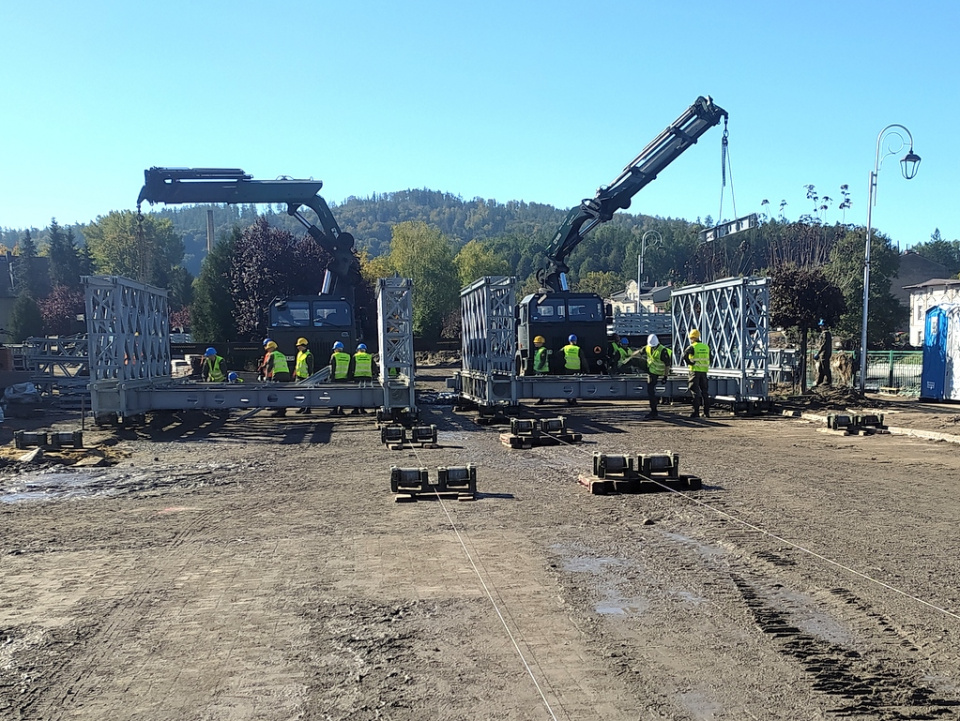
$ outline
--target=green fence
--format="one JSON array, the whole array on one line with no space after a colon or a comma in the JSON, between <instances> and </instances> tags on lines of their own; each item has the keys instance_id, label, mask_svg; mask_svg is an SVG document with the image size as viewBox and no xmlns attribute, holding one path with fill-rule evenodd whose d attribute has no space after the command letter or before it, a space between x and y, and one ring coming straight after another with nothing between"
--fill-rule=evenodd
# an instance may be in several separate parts
<instances>
[{"instance_id":1,"label":"green fence","mask_svg":"<svg viewBox=\"0 0 960 721\"><path fill-rule=\"evenodd\" d=\"M888 393L914 397L920 395L923 351L869 351L867 355L866 391ZM834 386L859 386L859 354L849 351L835 351L832 364ZM816 379L816 364L811 354L808 359L807 370L808 386L812 386Z\"/></svg>"}]
</instances>

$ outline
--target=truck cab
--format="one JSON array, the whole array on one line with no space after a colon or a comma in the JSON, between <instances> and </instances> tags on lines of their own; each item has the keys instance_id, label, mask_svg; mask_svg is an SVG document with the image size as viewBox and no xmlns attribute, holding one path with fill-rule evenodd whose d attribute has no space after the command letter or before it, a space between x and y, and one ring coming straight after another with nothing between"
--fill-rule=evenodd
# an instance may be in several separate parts
<instances>
[{"instance_id":1,"label":"truck cab","mask_svg":"<svg viewBox=\"0 0 960 721\"><path fill-rule=\"evenodd\" d=\"M585 373L598 374L606 373L609 365L608 354L607 326L609 321L602 298L596 293L556 292L531 294L524 297L517 307L517 343L516 370L519 375L533 375L534 338L539 335L545 339L545 347L552 351L550 368L552 373L563 373L562 348L567 345L570 334L576 335L589 363Z\"/></svg>"},{"instance_id":2,"label":"truck cab","mask_svg":"<svg viewBox=\"0 0 960 721\"><path fill-rule=\"evenodd\" d=\"M269 306L268 333L270 338L277 343L280 351L291 357L296 355L296 340L302 336L308 340L310 350L315 354L318 363L322 363L336 341L341 341L348 352L352 353L358 341L357 324L352 306L345 298L313 295L298 295L275 299Z\"/></svg>"}]
</instances>

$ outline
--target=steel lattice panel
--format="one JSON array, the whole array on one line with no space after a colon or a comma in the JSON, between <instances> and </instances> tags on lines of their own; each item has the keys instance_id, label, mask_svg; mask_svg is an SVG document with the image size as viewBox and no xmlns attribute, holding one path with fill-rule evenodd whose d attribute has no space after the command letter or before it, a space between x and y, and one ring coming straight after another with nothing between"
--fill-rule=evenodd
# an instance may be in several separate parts
<instances>
[{"instance_id":1,"label":"steel lattice panel","mask_svg":"<svg viewBox=\"0 0 960 721\"><path fill-rule=\"evenodd\" d=\"M504 374L514 378L516 341L515 330L515 279L511 277L484 277L461 290L461 308L462 366L464 370L490 375Z\"/></svg>"},{"instance_id":2,"label":"steel lattice panel","mask_svg":"<svg viewBox=\"0 0 960 721\"><path fill-rule=\"evenodd\" d=\"M710 376L723 376L729 390L731 380L736 385L737 393L723 393L737 396L737 400L751 398L765 398L767 394L766 368L767 364L769 320L769 291L767 278L748 277L729 279L677 289L671 295L674 333L673 338L673 354L678 361L688 341L690 330L700 330L702 341L708 344L711 351Z\"/></svg>"},{"instance_id":3,"label":"steel lattice panel","mask_svg":"<svg viewBox=\"0 0 960 721\"><path fill-rule=\"evenodd\" d=\"M166 290L114 276L84 276L90 376L93 381L109 380L126 381L170 377L169 316Z\"/></svg>"},{"instance_id":4,"label":"steel lattice panel","mask_svg":"<svg viewBox=\"0 0 960 721\"><path fill-rule=\"evenodd\" d=\"M384 408L388 410L394 407L406 407L415 413L413 325L412 298L412 280L403 278L378 279L377 298L379 327L378 331L380 354L380 380L384 393Z\"/></svg>"}]
</instances>

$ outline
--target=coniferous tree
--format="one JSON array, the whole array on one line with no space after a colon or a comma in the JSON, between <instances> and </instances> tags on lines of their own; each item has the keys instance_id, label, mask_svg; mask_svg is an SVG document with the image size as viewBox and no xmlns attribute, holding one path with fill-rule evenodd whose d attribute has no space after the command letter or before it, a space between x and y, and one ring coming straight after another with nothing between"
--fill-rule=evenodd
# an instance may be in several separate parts
<instances>
[{"instance_id":1,"label":"coniferous tree","mask_svg":"<svg viewBox=\"0 0 960 721\"><path fill-rule=\"evenodd\" d=\"M50 280L53 286L64 286L70 288L79 288L80 282L80 258L72 236L65 232L53 217L49 231L48 248Z\"/></svg>"},{"instance_id":2,"label":"coniferous tree","mask_svg":"<svg viewBox=\"0 0 960 721\"><path fill-rule=\"evenodd\" d=\"M28 228L18 243L18 252L14 267L14 290L18 295L25 294L35 298L38 289L45 285L38 282L37 246Z\"/></svg>"},{"instance_id":3,"label":"coniferous tree","mask_svg":"<svg viewBox=\"0 0 960 721\"><path fill-rule=\"evenodd\" d=\"M39 306L32 296L25 292L18 295L12 307L10 325L11 323L10 333L13 343L23 343L27 338L42 336L44 331L44 325L42 316Z\"/></svg>"}]
</instances>

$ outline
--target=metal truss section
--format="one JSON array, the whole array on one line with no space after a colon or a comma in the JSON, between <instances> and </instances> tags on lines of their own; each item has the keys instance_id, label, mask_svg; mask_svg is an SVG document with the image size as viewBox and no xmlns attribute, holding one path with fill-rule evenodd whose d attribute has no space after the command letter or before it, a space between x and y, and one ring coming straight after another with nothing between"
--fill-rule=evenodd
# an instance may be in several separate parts
<instances>
[{"instance_id":1,"label":"metal truss section","mask_svg":"<svg viewBox=\"0 0 960 721\"><path fill-rule=\"evenodd\" d=\"M700 331L702 341L709 345L711 352L710 372L711 394L717 397L739 401L767 399L768 334L769 328L769 290L767 278L747 277L726 279L705 284L689 286L675 290L671 293L673 324L673 353L678 365L682 365L681 353L688 343L689 332L694 328Z\"/></svg>"},{"instance_id":2,"label":"metal truss section","mask_svg":"<svg viewBox=\"0 0 960 721\"><path fill-rule=\"evenodd\" d=\"M96 418L108 414L125 415L128 411L122 404L121 387L126 383L145 385L170 378L169 316L166 290L116 276L84 276L86 316L88 336L88 357L91 386L91 407Z\"/></svg>"},{"instance_id":3,"label":"metal truss section","mask_svg":"<svg viewBox=\"0 0 960 721\"><path fill-rule=\"evenodd\" d=\"M407 408L412 415L416 415L415 380L415 359L413 341L412 280L403 278L383 278L378 280L377 291L380 361L379 368L384 410L390 411L395 408Z\"/></svg>"},{"instance_id":4,"label":"metal truss section","mask_svg":"<svg viewBox=\"0 0 960 721\"><path fill-rule=\"evenodd\" d=\"M169 315L166 290L114 276L85 276L83 280L85 287L86 316L88 332L90 374L93 381L108 380L126 381L170 377Z\"/></svg>"},{"instance_id":5,"label":"metal truss section","mask_svg":"<svg viewBox=\"0 0 960 721\"><path fill-rule=\"evenodd\" d=\"M515 324L515 277L483 277L461 290L462 360L464 370L490 374L500 374L510 376L515 374L516 335Z\"/></svg>"},{"instance_id":6,"label":"metal truss section","mask_svg":"<svg viewBox=\"0 0 960 721\"><path fill-rule=\"evenodd\" d=\"M86 335L71 335L51 337L31 337L26 340L25 368L34 374L31 379L43 395L51 398L56 396L62 407L64 403L83 404L83 399L90 379L89 374L87 339Z\"/></svg>"},{"instance_id":7,"label":"metal truss section","mask_svg":"<svg viewBox=\"0 0 960 721\"><path fill-rule=\"evenodd\" d=\"M498 276L481 278L461 290L461 354L462 360L461 393L481 405L516 404L516 381L515 278Z\"/></svg>"}]
</instances>

